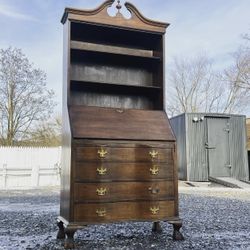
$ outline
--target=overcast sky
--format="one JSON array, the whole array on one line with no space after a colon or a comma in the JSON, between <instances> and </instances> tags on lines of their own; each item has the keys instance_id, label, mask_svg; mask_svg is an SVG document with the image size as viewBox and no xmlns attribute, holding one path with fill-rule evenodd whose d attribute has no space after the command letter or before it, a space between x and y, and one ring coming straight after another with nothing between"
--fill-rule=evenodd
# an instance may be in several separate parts
<instances>
[{"instance_id":1,"label":"overcast sky","mask_svg":"<svg viewBox=\"0 0 250 250\"><path fill-rule=\"evenodd\" d=\"M241 35L244 33L250 33L250 0L130 0L142 13L146 17L157 20L167 22L171 24L167 30L166 37L166 58L168 63L176 56L181 56L188 57L204 52L213 59L217 66L222 68L230 64L231 60L231 54L242 42ZM94 8L101 4L104 0L12 0L0 0L0 48L6 48L10 46L21 48L26 55L35 66L44 70L47 73L48 87L55 89L57 101L61 104L62 66L62 25L60 21L65 7L90 8ZM60 104L57 109L60 110Z\"/></svg>"}]
</instances>

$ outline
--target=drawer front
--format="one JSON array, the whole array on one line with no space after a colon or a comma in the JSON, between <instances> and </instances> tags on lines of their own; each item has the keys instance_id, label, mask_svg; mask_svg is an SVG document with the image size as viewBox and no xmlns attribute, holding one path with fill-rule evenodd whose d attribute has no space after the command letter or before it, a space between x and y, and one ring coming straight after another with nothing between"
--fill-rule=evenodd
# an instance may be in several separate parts
<instances>
[{"instance_id":1,"label":"drawer front","mask_svg":"<svg viewBox=\"0 0 250 250\"><path fill-rule=\"evenodd\" d=\"M174 199L174 186L172 181L161 181L157 182L122 182L100 183L99 184L93 183L78 183L74 184L74 202L104 202L110 201L114 202L119 201L144 200L159 200Z\"/></svg>"},{"instance_id":2,"label":"drawer front","mask_svg":"<svg viewBox=\"0 0 250 250\"><path fill-rule=\"evenodd\" d=\"M100 147L76 147L76 159L78 162L85 161L98 161L107 162L111 161L122 162L170 162L173 158L172 153L172 149L162 148L138 147L130 148Z\"/></svg>"},{"instance_id":3,"label":"drawer front","mask_svg":"<svg viewBox=\"0 0 250 250\"><path fill-rule=\"evenodd\" d=\"M147 181L158 179L173 180L173 161L169 161L169 163L160 163L156 164L151 162L151 163L127 163L97 162L77 162L75 165L74 177L75 181L84 181L88 182L92 181L95 182L99 182L111 180L124 181L136 181L149 180Z\"/></svg>"},{"instance_id":4,"label":"drawer front","mask_svg":"<svg viewBox=\"0 0 250 250\"><path fill-rule=\"evenodd\" d=\"M100 223L120 221L141 221L151 221L163 220L175 216L175 206L174 201L160 201L144 202L124 202L110 203L76 204L74 207L74 219L76 222L89 223Z\"/></svg>"}]
</instances>

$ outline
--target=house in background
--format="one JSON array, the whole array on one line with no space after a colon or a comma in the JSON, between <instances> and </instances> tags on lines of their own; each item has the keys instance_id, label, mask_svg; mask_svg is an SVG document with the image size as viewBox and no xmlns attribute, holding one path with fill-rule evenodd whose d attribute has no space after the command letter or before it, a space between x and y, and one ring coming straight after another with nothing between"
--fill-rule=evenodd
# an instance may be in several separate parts
<instances>
[{"instance_id":1,"label":"house in background","mask_svg":"<svg viewBox=\"0 0 250 250\"><path fill-rule=\"evenodd\" d=\"M179 169L179 179L189 181L208 181L210 177L214 178L221 177L227 177L247 181L249 180L249 172L247 156L246 133L246 117L242 115L212 114L207 113L185 113L170 119L171 125L176 136L177 140L177 157Z\"/></svg>"}]
</instances>

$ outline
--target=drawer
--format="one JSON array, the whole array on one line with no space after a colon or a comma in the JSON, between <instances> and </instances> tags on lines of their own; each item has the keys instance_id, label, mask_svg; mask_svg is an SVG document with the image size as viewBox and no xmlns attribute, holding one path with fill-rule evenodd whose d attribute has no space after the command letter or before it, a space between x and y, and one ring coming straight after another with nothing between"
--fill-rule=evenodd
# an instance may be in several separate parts
<instances>
[{"instance_id":1,"label":"drawer","mask_svg":"<svg viewBox=\"0 0 250 250\"><path fill-rule=\"evenodd\" d=\"M89 181L98 182L111 180L122 181L135 181L161 179L169 180L173 180L173 161L169 159L169 163L161 163L155 164L151 162L149 163L145 162L145 163L141 162L137 163L125 163L119 162L121 163L115 162L117 163L109 162L78 162L75 164L74 177L75 181Z\"/></svg>"},{"instance_id":2,"label":"drawer","mask_svg":"<svg viewBox=\"0 0 250 250\"><path fill-rule=\"evenodd\" d=\"M123 221L153 221L164 220L170 217L175 216L175 206L174 201L165 201L145 202L141 201L139 202L127 202L107 203L79 204L75 204L74 209L74 219L76 222L89 223L93 224L97 223L101 223Z\"/></svg>"},{"instance_id":3,"label":"drawer","mask_svg":"<svg viewBox=\"0 0 250 250\"><path fill-rule=\"evenodd\" d=\"M110 201L114 202L119 201L144 200L161 200L174 199L174 186L172 181L160 181L156 182L122 182L100 183L74 183L74 202L106 202Z\"/></svg>"},{"instance_id":4,"label":"drawer","mask_svg":"<svg viewBox=\"0 0 250 250\"><path fill-rule=\"evenodd\" d=\"M131 148L127 148L123 147L119 148L113 147L76 147L76 161L100 161L104 162L106 161L129 162L167 162L173 160L172 149L164 148L137 147Z\"/></svg>"}]
</instances>

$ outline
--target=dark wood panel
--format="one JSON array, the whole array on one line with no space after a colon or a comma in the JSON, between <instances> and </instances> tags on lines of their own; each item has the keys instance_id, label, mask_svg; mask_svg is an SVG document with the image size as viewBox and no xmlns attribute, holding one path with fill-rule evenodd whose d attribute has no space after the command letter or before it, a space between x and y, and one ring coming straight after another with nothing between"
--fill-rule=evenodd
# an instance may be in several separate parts
<instances>
[{"instance_id":1,"label":"dark wood panel","mask_svg":"<svg viewBox=\"0 0 250 250\"><path fill-rule=\"evenodd\" d=\"M69 221L70 219L71 207L70 203L71 203L71 162L72 164L71 152L73 151L71 148L72 139L71 134L69 117L68 108L69 90L68 92L69 86L68 72L69 64L70 53L69 46L69 37L67 36L70 31L70 23L67 21L64 26L63 55L63 101L62 106L63 104L62 123L62 143L61 166L61 181L60 204L60 215L65 219Z\"/></svg>"},{"instance_id":2,"label":"dark wood panel","mask_svg":"<svg viewBox=\"0 0 250 250\"><path fill-rule=\"evenodd\" d=\"M74 218L76 222L96 223L101 222L105 223L106 222L131 221L150 220L154 221L163 220L175 216L174 205L174 201L152 201L150 202L127 202L109 203L83 204L75 204L74 209Z\"/></svg>"},{"instance_id":3,"label":"dark wood panel","mask_svg":"<svg viewBox=\"0 0 250 250\"><path fill-rule=\"evenodd\" d=\"M76 161L87 161L106 162L104 161L113 162L150 162L154 163L163 162L170 162L173 160L172 149L166 149L150 147L146 148L146 147L122 148L115 148L104 146L99 147L76 147Z\"/></svg>"},{"instance_id":4,"label":"dark wood panel","mask_svg":"<svg viewBox=\"0 0 250 250\"><path fill-rule=\"evenodd\" d=\"M158 42L163 38L161 34L142 32L132 31L134 30L117 29L110 26L109 27L101 25L97 25L89 23L77 22L71 22L71 39L77 41L81 41L98 43L103 44L119 46L123 46L129 48L150 50L154 50L158 49L157 46Z\"/></svg>"},{"instance_id":5,"label":"dark wood panel","mask_svg":"<svg viewBox=\"0 0 250 250\"><path fill-rule=\"evenodd\" d=\"M135 110L122 110L94 107L72 106L70 109L70 113L73 136L74 138L115 139L145 140L165 141L169 140L174 141L175 139L166 114L164 111Z\"/></svg>"},{"instance_id":6,"label":"dark wood panel","mask_svg":"<svg viewBox=\"0 0 250 250\"><path fill-rule=\"evenodd\" d=\"M174 190L173 181L161 181L157 182L122 182L98 183L78 183L74 184L74 201L77 202L115 202L122 201L145 200L159 200L174 199Z\"/></svg>"},{"instance_id":7,"label":"dark wood panel","mask_svg":"<svg viewBox=\"0 0 250 250\"><path fill-rule=\"evenodd\" d=\"M86 52L77 53L73 50L71 53L72 60L71 65L71 74L70 79L76 81L83 81L106 82L113 83L128 84L132 85L135 83L138 85L147 85L151 86L153 83L153 75L156 65L152 64L144 63L146 62L135 58L125 58L113 57L108 54L102 55L94 53Z\"/></svg>"},{"instance_id":8,"label":"dark wood panel","mask_svg":"<svg viewBox=\"0 0 250 250\"><path fill-rule=\"evenodd\" d=\"M101 87L100 85L98 89L92 87L78 86L81 88L75 88L71 90L71 97L70 99L71 105L76 105L91 106L100 107L124 109L142 109L153 110L162 108L154 100L155 97L151 94L153 93L147 94L143 94L143 90L141 94L133 94L134 90L130 91L133 93L129 93L129 88L124 93L121 88L117 89L113 89L112 92L108 91L106 87Z\"/></svg>"},{"instance_id":9,"label":"dark wood panel","mask_svg":"<svg viewBox=\"0 0 250 250\"><path fill-rule=\"evenodd\" d=\"M94 162L77 162L75 166L74 177L75 181L87 181L98 182L115 180L118 181L136 181L134 180L143 181L151 181L157 179L173 180L173 160L169 158L167 163L154 164L152 163L128 163L102 162L98 163Z\"/></svg>"}]
</instances>

